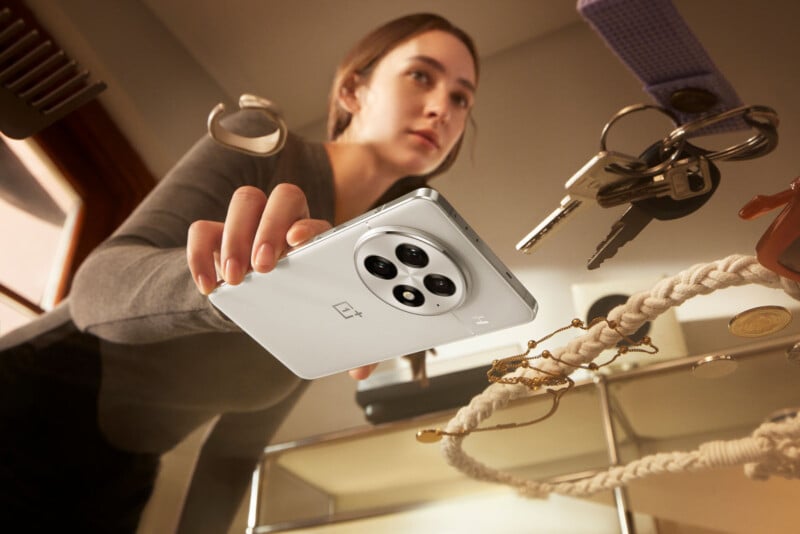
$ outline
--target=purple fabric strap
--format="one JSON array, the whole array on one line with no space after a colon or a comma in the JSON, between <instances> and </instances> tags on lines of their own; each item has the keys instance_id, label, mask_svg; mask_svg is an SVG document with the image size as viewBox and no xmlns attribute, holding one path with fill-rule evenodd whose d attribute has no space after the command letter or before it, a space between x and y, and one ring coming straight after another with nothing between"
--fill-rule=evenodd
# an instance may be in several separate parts
<instances>
[{"instance_id":1,"label":"purple fabric strap","mask_svg":"<svg viewBox=\"0 0 800 534\"><path fill-rule=\"evenodd\" d=\"M659 104L675 113L681 124L742 105L741 101L733 88L716 67L701 44L691 31L670 0L578 0L576 9L631 71L644 83L644 88ZM708 109L701 111L687 111L686 98L681 105L679 99L688 95L686 89L705 91L716 96L716 102ZM740 118L719 123L712 128L715 132L745 129L749 126ZM688 96L689 101L697 103L697 99ZM695 90L688 94L698 94Z\"/></svg>"}]
</instances>

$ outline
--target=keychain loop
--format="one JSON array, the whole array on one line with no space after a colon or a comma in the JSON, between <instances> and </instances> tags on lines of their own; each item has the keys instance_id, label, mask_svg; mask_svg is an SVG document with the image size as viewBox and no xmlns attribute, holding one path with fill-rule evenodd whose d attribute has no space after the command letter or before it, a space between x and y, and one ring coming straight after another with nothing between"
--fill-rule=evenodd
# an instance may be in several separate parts
<instances>
[{"instance_id":1,"label":"keychain loop","mask_svg":"<svg viewBox=\"0 0 800 534\"><path fill-rule=\"evenodd\" d=\"M664 144L662 149L666 154L666 151L671 149L673 151L667 159L651 167L630 169L616 164L609 165L609 169L618 174L638 178L642 178L654 176L662 173L676 161L683 149L686 140L682 137L669 145ZM679 118L668 109L656 105L639 103L627 106L618 111L605 125L601 133L600 144L601 151L607 151L607 144L606 140L608 133L613 125L619 120L627 115L639 111L651 109L658 111L669 117L673 124L678 128L679 122Z\"/></svg>"},{"instance_id":2,"label":"keychain loop","mask_svg":"<svg viewBox=\"0 0 800 534\"><path fill-rule=\"evenodd\" d=\"M666 148L674 147L677 143L684 142L686 138L709 126L734 118L741 116L746 123L757 130L757 134L738 144L716 151L708 150L692 144L693 149L709 160L729 160L733 161L751 159L765 155L772 151L777 145L778 139L777 128L779 121L777 112L770 107L758 105L738 107L680 125L661 141L662 145Z\"/></svg>"},{"instance_id":3,"label":"keychain loop","mask_svg":"<svg viewBox=\"0 0 800 534\"><path fill-rule=\"evenodd\" d=\"M262 112L265 116L277 125L278 129L267 135L256 137L247 137L232 132L223 127L220 122L225 109L224 104L220 103L210 112L207 123L208 131L212 139L224 146L248 154L263 157L270 156L280 151L285 144L288 134L288 128L279 110L271 101L251 94L242 94L239 99L239 108L243 110L254 110Z\"/></svg>"},{"instance_id":4,"label":"keychain loop","mask_svg":"<svg viewBox=\"0 0 800 534\"><path fill-rule=\"evenodd\" d=\"M752 159L766 155L776 148L778 141L777 127L779 123L778 113L773 109L763 105L742 106L711 115L680 125L678 118L669 110L660 106L648 104L634 104L621 109L606 123L601 134L600 145L602 152L607 150L607 136L612 126L620 119L629 114L639 111L650 109L658 111L668 116L676 126L667 136L660 141L662 154L671 151L668 158L653 166L645 168L628 168L618 165L610 165L609 168L618 174L638 178L645 178L655 176L664 172L677 160L685 147L692 153L710 160L733 161ZM687 141L689 137L712 125L740 116L748 125L757 130L756 134L742 142L716 151L703 148Z\"/></svg>"}]
</instances>

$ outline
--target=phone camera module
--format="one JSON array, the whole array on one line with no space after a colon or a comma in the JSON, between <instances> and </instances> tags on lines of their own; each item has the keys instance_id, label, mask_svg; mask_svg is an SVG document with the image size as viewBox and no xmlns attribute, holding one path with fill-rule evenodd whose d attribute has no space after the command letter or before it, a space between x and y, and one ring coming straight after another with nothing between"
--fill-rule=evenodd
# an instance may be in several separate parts
<instances>
[{"instance_id":1,"label":"phone camera module","mask_svg":"<svg viewBox=\"0 0 800 534\"><path fill-rule=\"evenodd\" d=\"M398 245L395 251L398 259L404 264L411 267L419 268L423 268L428 265L429 261L428 254L421 248L407 243L403 243Z\"/></svg>"},{"instance_id":2,"label":"phone camera module","mask_svg":"<svg viewBox=\"0 0 800 534\"><path fill-rule=\"evenodd\" d=\"M423 282L426 289L432 293L439 296L451 296L455 294L456 290L456 285L451 279L443 275L437 274L430 274L425 276Z\"/></svg>"},{"instance_id":3,"label":"phone camera module","mask_svg":"<svg viewBox=\"0 0 800 534\"><path fill-rule=\"evenodd\" d=\"M423 316L439 316L452 312L463 304L469 289L468 280L458 261L451 255L447 247L431 236L417 229L397 226L370 228L356 242L354 250L354 264L357 274L368 290L384 303L402 312Z\"/></svg>"},{"instance_id":4,"label":"phone camera module","mask_svg":"<svg viewBox=\"0 0 800 534\"><path fill-rule=\"evenodd\" d=\"M375 255L371 255L364 259L364 264L368 272L377 277L387 280L391 280L397 276L397 268L391 261L381 256Z\"/></svg>"},{"instance_id":5,"label":"phone camera module","mask_svg":"<svg viewBox=\"0 0 800 534\"><path fill-rule=\"evenodd\" d=\"M406 285L396 285L393 290L393 294L398 301L405 305L413 307L419 307L423 305L425 301L423 294L415 287Z\"/></svg>"}]
</instances>

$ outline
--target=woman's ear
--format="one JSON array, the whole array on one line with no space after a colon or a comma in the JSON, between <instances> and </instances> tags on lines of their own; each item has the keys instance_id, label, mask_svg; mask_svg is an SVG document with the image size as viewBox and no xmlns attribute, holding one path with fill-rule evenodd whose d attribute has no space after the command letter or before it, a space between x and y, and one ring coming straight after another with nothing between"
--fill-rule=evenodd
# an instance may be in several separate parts
<instances>
[{"instance_id":1,"label":"woman's ear","mask_svg":"<svg viewBox=\"0 0 800 534\"><path fill-rule=\"evenodd\" d=\"M338 98L339 105L345 110L351 114L355 113L361 108L360 97L361 90L363 87L363 78L357 74L352 74L340 87Z\"/></svg>"}]
</instances>

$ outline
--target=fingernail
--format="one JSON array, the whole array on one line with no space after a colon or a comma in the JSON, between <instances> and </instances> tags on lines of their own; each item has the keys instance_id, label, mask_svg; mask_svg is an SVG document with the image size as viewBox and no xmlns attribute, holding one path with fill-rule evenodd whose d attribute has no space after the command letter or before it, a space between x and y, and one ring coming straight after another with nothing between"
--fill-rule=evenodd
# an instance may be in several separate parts
<instances>
[{"instance_id":1,"label":"fingernail","mask_svg":"<svg viewBox=\"0 0 800 534\"><path fill-rule=\"evenodd\" d=\"M262 271L271 267L274 262L274 254L270 245L266 243L260 245L257 251L254 263L254 267Z\"/></svg>"},{"instance_id":2,"label":"fingernail","mask_svg":"<svg viewBox=\"0 0 800 534\"><path fill-rule=\"evenodd\" d=\"M301 236L300 236L298 231L297 231L287 233L287 243L290 247L294 247L298 245L302 242Z\"/></svg>"},{"instance_id":3,"label":"fingernail","mask_svg":"<svg viewBox=\"0 0 800 534\"><path fill-rule=\"evenodd\" d=\"M212 284L207 276L201 274L197 276L196 283L200 290L203 295L209 295L214 288L214 285Z\"/></svg>"},{"instance_id":4,"label":"fingernail","mask_svg":"<svg viewBox=\"0 0 800 534\"><path fill-rule=\"evenodd\" d=\"M238 282L240 271L238 263L234 258L228 258L225 263L225 277L226 281L230 283L234 283Z\"/></svg>"}]
</instances>

